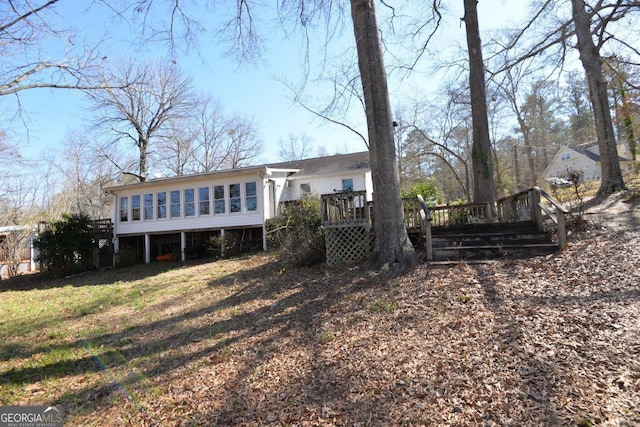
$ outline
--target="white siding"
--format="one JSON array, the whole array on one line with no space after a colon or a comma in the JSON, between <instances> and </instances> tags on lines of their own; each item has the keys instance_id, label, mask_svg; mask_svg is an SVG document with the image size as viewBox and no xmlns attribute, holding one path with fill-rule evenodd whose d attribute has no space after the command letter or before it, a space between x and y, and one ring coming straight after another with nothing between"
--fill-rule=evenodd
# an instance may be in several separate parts
<instances>
[{"instance_id":1,"label":"white siding","mask_svg":"<svg viewBox=\"0 0 640 427\"><path fill-rule=\"evenodd\" d=\"M301 198L301 184L310 184L311 194L315 196L320 196L324 194L330 194L342 190L343 179L353 179L353 191L362 191L367 190L369 198L371 185L367 183L371 181L369 173L363 170L356 170L356 171L339 174L325 176L307 177L296 177L290 181L288 198L283 200L295 200Z\"/></svg>"},{"instance_id":2,"label":"white siding","mask_svg":"<svg viewBox=\"0 0 640 427\"><path fill-rule=\"evenodd\" d=\"M567 171L572 170L583 171L583 181L600 179L600 164L581 154L567 147L562 147L554 157L552 161L543 174L543 180L552 177L566 177Z\"/></svg>"},{"instance_id":3,"label":"white siding","mask_svg":"<svg viewBox=\"0 0 640 427\"><path fill-rule=\"evenodd\" d=\"M111 217L118 235L126 235L212 229L252 226L261 226L264 222L265 207L268 202L265 197L266 181L256 173L246 175L228 176L223 178L211 179L202 178L189 181L183 180L174 184L166 180L157 183L149 182L130 189L123 188L115 192L116 199L111 202ZM230 212L229 187L233 184L240 184L241 212ZM215 214L214 195L213 186L222 185L225 189L225 213ZM201 187L209 187L209 199L210 213L201 215L199 211L199 191ZM257 200L255 212L247 210L247 204L246 183L255 182ZM193 189L195 194L195 216L185 216L185 189ZM167 199L166 210L167 214L166 218L157 219L157 192L166 192ZM131 213L132 207L131 198L135 195L141 196L142 205L141 219L133 222ZM180 215L176 217L171 217L171 202L170 197L171 191L180 191ZM153 193L153 219L144 219L144 194ZM122 197L128 197L129 221L120 221L119 208Z\"/></svg>"}]
</instances>

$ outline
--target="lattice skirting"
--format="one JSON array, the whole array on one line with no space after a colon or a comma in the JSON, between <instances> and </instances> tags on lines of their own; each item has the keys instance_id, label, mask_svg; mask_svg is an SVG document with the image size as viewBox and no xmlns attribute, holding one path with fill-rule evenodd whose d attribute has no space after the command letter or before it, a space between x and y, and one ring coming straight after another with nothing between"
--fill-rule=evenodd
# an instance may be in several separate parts
<instances>
[{"instance_id":1,"label":"lattice skirting","mask_svg":"<svg viewBox=\"0 0 640 427\"><path fill-rule=\"evenodd\" d=\"M334 265L344 262L350 262L363 260L372 253L374 242L374 232L367 227L361 226L348 226L350 227L329 228L325 229L325 236L327 264Z\"/></svg>"}]
</instances>

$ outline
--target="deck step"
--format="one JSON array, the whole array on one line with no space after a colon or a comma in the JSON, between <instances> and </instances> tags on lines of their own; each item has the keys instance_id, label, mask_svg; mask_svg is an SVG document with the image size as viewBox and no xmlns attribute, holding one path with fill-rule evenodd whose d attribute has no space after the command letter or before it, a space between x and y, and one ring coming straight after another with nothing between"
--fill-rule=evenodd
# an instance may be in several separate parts
<instances>
[{"instance_id":1,"label":"deck step","mask_svg":"<svg viewBox=\"0 0 640 427\"><path fill-rule=\"evenodd\" d=\"M536 230L535 224L528 222L523 223L501 224L471 224L446 228L432 229L433 261L470 261L509 258L522 258L553 253L558 250L557 244L552 241L550 233Z\"/></svg>"}]
</instances>

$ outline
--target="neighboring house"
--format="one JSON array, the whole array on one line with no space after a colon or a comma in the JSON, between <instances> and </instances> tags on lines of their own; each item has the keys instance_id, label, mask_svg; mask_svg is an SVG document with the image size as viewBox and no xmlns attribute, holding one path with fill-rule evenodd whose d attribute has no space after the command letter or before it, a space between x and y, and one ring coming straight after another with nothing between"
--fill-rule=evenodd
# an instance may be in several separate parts
<instances>
[{"instance_id":1,"label":"neighboring house","mask_svg":"<svg viewBox=\"0 0 640 427\"><path fill-rule=\"evenodd\" d=\"M33 242L37 236L38 227L26 226L5 226L0 228L0 278L7 278L14 275L37 270L40 264L37 262L38 252L33 246Z\"/></svg>"},{"instance_id":2,"label":"neighboring house","mask_svg":"<svg viewBox=\"0 0 640 427\"><path fill-rule=\"evenodd\" d=\"M118 263L149 262L155 259L176 258L184 259L206 248L211 240L232 238L246 245L258 245L266 250L265 221L279 214L280 203L296 200L308 195L318 195L344 190L367 191L367 200L371 200L372 184L368 152L357 153L271 164L167 178L153 179L140 183L105 188L105 200L110 206L110 216L113 223L114 246Z\"/></svg>"},{"instance_id":3,"label":"neighboring house","mask_svg":"<svg viewBox=\"0 0 640 427\"><path fill-rule=\"evenodd\" d=\"M563 178L567 176L567 172L574 170L583 172L583 181L597 180L601 179L601 170L599 148L597 142L584 144L573 146L562 146L543 173L542 176L543 181L553 177L558 177ZM633 164L628 144L624 143L619 143L617 148L620 164L623 174L633 172Z\"/></svg>"}]
</instances>

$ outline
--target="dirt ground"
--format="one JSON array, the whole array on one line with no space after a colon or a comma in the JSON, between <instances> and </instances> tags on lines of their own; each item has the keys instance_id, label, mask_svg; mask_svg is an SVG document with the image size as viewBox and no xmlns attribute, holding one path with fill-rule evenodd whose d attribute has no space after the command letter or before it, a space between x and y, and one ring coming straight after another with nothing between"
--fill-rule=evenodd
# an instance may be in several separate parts
<instances>
[{"instance_id":1,"label":"dirt ground","mask_svg":"<svg viewBox=\"0 0 640 427\"><path fill-rule=\"evenodd\" d=\"M640 197L636 196L628 192L623 193L617 193L605 198L596 198L588 200L585 204L585 218L589 221L604 226L610 226L614 229L621 231L627 231L640 230Z\"/></svg>"}]
</instances>

